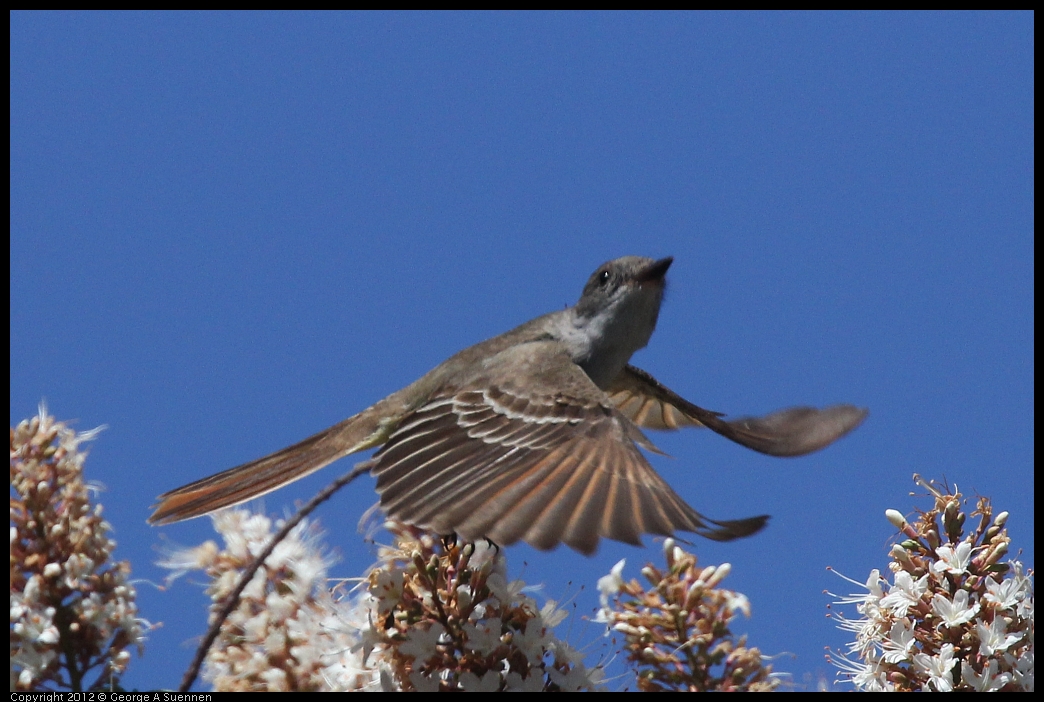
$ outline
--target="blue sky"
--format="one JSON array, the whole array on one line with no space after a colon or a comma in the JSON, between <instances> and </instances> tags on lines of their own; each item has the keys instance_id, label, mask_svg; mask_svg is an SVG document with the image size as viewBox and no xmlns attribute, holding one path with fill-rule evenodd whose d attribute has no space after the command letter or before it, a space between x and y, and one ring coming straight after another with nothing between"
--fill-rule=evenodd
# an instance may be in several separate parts
<instances>
[{"instance_id":1,"label":"blue sky","mask_svg":"<svg viewBox=\"0 0 1044 702\"><path fill-rule=\"evenodd\" d=\"M632 361L698 405L738 416L794 405L852 402L872 411L859 431L819 454L787 461L754 454L703 430L651 436L672 458L652 463L694 508L718 519L773 514L768 530L741 543L694 543L702 564L733 563L726 585L750 597L754 617L736 624L763 652L795 654L774 662L801 686L834 678L823 651L847 640L826 617L826 590L852 591L827 565L861 581L885 563L894 530L882 514L931 504L911 497L913 472L949 481L1009 512L1013 548L1033 561L1033 19L1031 14L314 14L14 13L11 17L11 422L33 415L40 400L80 430L109 425L91 447L87 477L106 485L103 501L123 558L133 565L143 617L161 623L124 682L139 689L176 686L205 624L205 600L196 577L159 592L161 549L211 539L209 519L155 529L145 524L155 494L300 441L412 381L459 349L575 301L588 275L603 261L627 254L676 257L657 333ZM554 598L575 597L577 616L593 613L596 580L625 556L630 577L661 551L649 538L645 549L605 542L595 557L510 547L510 569ZM338 495L317 513L340 560L334 575L359 576L374 558L354 527L376 496L367 477ZM347 460L264 499L266 511L279 515L351 466ZM573 623L573 639L602 651L596 626Z\"/></svg>"}]
</instances>

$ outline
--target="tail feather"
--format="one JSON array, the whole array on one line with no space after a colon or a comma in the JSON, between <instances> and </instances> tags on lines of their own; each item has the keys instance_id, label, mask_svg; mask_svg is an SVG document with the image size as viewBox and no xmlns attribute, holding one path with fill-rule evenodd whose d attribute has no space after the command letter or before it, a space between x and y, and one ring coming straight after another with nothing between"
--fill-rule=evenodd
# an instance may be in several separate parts
<instances>
[{"instance_id":1,"label":"tail feather","mask_svg":"<svg viewBox=\"0 0 1044 702\"><path fill-rule=\"evenodd\" d=\"M160 495L154 512L148 519L149 524L162 525L197 517L256 498L308 475L347 455L373 446L383 442L378 413L371 408L298 443L267 456L202 479Z\"/></svg>"}]
</instances>

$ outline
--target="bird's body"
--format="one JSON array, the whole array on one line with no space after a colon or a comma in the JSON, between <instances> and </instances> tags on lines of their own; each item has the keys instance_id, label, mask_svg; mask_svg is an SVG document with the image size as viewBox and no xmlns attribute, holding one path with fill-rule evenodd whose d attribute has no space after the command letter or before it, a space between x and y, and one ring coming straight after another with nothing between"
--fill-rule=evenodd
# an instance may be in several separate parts
<instances>
[{"instance_id":1,"label":"bird's body","mask_svg":"<svg viewBox=\"0 0 1044 702\"><path fill-rule=\"evenodd\" d=\"M385 512L391 517L444 534L454 532L469 540L488 538L505 546L520 539L545 550L563 542L584 553L594 552L600 536L638 544L642 533L668 534L686 529L720 541L750 535L764 526L767 516L719 523L696 513L657 475L636 446L657 451L640 430L705 426L753 449L773 455L800 455L822 448L860 424L866 412L844 404L823 410L795 408L761 418L726 422L672 393L643 371L627 365L632 354L647 343L655 327L664 289L664 276L672 260L626 257L604 264L591 276L577 305L542 316L457 353L418 380L351 418L281 451L164 494L149 522L163 524L198 516L265 494L354 452L381 446L369 463Z\"/></svg>"}]
</instances>

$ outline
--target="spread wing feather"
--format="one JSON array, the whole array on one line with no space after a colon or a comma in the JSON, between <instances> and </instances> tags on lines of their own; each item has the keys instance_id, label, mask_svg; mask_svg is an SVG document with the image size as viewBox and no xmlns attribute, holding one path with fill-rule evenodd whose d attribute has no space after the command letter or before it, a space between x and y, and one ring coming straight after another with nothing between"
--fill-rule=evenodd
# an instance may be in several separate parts
<instances>
[{"instance_id":1,"label":"spread wing feather","mask_svg":"<svg viewBox=\"0 0 1044 702\"><path fill-rule=\"evenodd\" d=\"M607 394L619 411L637 425L648 429L671 430L689 426L694 427L705 426L740 445L765 454L783 457L801 456L824 448L858 427L867 416L867 410L848 405L836 405L821 409L806 407L787 408L762 417L749 417L728 421L722 420L723 414L704 409L686 400L664 386L644 370L628 365L609 386Z\"/></svg>"},{"instance_id":2,"label":"spread wing feather","mask_svg":"<svg viewBox=\"0 0 1044 702\"><path fill-rule=\"evenodd\" d=\"M677 530L692 531L713 539L726 540L754 533L764 526L767 516L732 522L714 522L694 511L656 474L634 443L648 441L567 356L554 344L536 343L510 349L486 365L486 374L438 392L402 422L371 462L383 508L389 516L443 533L455 532L469 540L487 538L504 545L523 540L542 550L564 543L583 553L593 553L601 536L640 545L641 533L670 534Z\"/></svg>"}]
</instances>

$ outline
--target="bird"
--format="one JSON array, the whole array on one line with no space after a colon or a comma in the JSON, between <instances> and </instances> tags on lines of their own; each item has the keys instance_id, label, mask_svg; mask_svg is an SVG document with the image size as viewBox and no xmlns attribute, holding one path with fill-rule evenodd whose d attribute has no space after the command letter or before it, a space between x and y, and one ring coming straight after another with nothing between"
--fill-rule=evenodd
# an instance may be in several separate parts
<instances>
[{"instance_id":1,"label":"bird","mask_svg":"<svg viewBox=\"0 0 1044 702\"><path fill-rule=\"evenodd\" d=\"M656 473L640 449L662 454L642 431L705 427L744 447L772 456L798 456L822 449L862 424L868 411L845 403L824 408L792 407L764 416L727 420L682 398L643 370L629 364L632 354L647 345L658 319L672 257L656 259L628 255L602 264L589 278L576 305L540 317L460 351L411 384L341 422L285 449L159 495L150 524L165 525L208 514L276 490L350 454L378 447L365 466L375 478L381 508L388 517L441 535L455 534L467 541L487 540L505 546L521 541L546 551L562 543L583 554L595 553L601 537L641 546L643 534L670 536L684 530L719 542L750 536L766 526L768 515L732 520L713 520L694 510Z\"/></svg>"}]
</instances>

